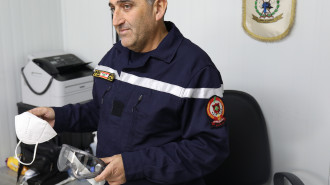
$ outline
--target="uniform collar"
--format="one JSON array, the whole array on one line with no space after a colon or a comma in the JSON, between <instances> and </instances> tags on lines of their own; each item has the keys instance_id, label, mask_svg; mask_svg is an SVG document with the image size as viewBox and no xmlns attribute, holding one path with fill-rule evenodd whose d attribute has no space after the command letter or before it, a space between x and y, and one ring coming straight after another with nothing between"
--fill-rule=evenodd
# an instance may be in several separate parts
<instances>
[{"instance_id":1,"label":"uniform collar","mask_svg":"<svg viewBox=\"0 0 330 185\"><path fill-rule=\"evenodd\" d=\"M117 43L113 46L117 49L121 51L121 53L125 54L128 60L129 60L130 56L132 60L135 60L131 63L128 63L128 68L133 68L142 66L148 61L150 57L159 59L159 60L167 63L171 63L172 60L175 55L177 50L181 43L183 39L183 36L178 29L174 24L175 23L165 21L165 24L168 31L168 33L156 49L146 53L137 53L132 51L121 45L121 41Z\"/></svg>"},{"instance_id":2,"label":"uniform collar","mask_svg":"<svg viewBox=\"0 0 330 185\"><path fill-rule=\"evenodd\" d=\"M181 43L183 39L183 36L176 26L171 22L165 22L166 27L169 33L167 35L162 41L159 45L155 50L151 52L151 56L155 58L159 59L167 63L171 63L171 62L177 51L177 50Z\"/></svg>"}]
</instances>

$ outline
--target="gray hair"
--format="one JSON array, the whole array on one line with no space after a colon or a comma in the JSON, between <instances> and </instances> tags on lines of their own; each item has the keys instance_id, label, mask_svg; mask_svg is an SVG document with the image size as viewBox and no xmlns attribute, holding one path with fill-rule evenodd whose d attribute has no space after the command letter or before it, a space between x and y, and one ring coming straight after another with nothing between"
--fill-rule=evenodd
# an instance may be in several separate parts
<instances>
[{"instance_id":1,"label":"gray hair","mask_svg":"<svg viewBox=\"0 0 330 185\"><path fill-rule=\"evenodd\" d=\"M147 0L147 1L150 5L154 5L152 4L156 1L154 0Z\"/></svg>"}]
</instances>

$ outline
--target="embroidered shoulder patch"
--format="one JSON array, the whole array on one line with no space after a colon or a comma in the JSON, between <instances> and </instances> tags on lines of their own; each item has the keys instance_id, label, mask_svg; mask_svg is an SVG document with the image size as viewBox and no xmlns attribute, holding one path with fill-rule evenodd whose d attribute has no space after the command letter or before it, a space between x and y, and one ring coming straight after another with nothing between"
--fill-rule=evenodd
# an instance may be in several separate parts
<instances>
[{"instance_id":1,"label":"embroidered shoulder patch","mask_svg":"<svg viewBox=\"0 0 330 185\"><path fill-rule=\"evenodd\" d=\"M218 128L224 125L225 121L224 114L225 107L224 109L224 104L221 98L217 96L212 96L214 97L211 97L208 103L207 108L207 112L208 116L212 119L211 126L213 128Z\"/></svg>"},{"instance_id":2,"label":"embroidered shoulder patch","mask_svg":"<svg viewBox=\"0 0 330 185\"><path fill-rule=\"evenodd\" d=\"M115 78L115 77L114 73L110 73L105 71L98 70L94 70L93 76L96 77L102 78L104 79L112 82Z\"/></svg>"}]
</instances>

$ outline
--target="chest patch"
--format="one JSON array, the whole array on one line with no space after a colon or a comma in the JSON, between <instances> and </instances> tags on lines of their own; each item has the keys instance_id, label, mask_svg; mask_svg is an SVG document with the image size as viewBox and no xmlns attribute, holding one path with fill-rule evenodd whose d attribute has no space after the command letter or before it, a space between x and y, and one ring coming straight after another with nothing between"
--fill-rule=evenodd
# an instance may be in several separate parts
<instances>
[{"instance_id":1,"label":"chest patch","mask_svg":"<svg viewBox=\"0 0 330 185\"><path fill-rule=\"evenodd\" d=\"M122 114L124 107L124 103L120 101L116 100L114 100L112 105L112 109L111 111L112 115L119 117L123 116L122 115Z\"/></svg>"},{"instance_id":2,"label":"chest patch","mask_svg":"<svg viewBox=\"0 0 330 185\"><path fill-rule=\"evenodd\" d=\"M98 70L94 70L93 76L96 77L104 79L112 82L115 78L115 74L114 73L110 73L105 71Z\"/></svg>"}]
</instances>

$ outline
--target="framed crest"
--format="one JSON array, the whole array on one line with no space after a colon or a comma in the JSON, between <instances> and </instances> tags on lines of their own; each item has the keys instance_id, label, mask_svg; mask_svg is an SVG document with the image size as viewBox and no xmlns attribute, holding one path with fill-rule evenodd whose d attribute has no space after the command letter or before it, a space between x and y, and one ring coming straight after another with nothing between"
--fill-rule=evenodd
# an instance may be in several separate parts
<instances>
[{"instance_id":1,"label":"framed crest","mask_svg":"<svg viewBox=\"0 0 330 185\"><path fill-rule=\"evenodd\" d=\"M252 37L259 40L264 41L268 41L270 42L279 40L287 36L291 29L293 25L295 17L296 0L243 0L243 27L246 32Z\"/></svg>"}]
</instances>

